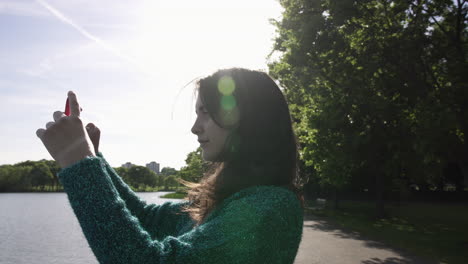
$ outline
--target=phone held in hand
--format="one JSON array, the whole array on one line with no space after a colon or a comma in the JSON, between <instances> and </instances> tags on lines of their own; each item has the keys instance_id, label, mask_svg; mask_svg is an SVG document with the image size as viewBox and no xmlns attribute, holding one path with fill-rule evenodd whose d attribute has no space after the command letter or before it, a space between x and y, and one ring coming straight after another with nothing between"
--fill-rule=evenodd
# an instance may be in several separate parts
<instances>
[{"instance_id":1,"label":"phone held in hand","mask_svg":"<svg viewBox=\"0 0 468 264\"><path fill-rule=\"evenodd\" d=\"M67 97L66 102L65 111L65 115L68 116L70 115L70 109L69 100Z\"/></svg>"},{"instance_id":2,"label":"phone held in hand","mask_svg":"<svg viewBox=\"0 0 468 264\"><path fill-rule=\"evenodd\" d=\"M70 110L69 99L67 98L66 100L65 113L66 116L70 116ZM80 111L81 113L82 109L80 106Z\"/></svg>"}]
</instances>

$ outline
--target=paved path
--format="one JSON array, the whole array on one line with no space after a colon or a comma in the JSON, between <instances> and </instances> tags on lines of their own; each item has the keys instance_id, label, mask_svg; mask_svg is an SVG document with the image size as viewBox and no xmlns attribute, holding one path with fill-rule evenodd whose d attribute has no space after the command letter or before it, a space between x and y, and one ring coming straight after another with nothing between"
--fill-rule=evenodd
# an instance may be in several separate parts
<instances>
[{"instance_id":1,"label":"paved path","mask_svg":"<svg viewBox=\"0 0 468 264\"><path fill-rule=\"evenodd\" d=\"M294 264L352 264L356 263L363 264L436 264L436 262L429 261L406 254L401 251L391 248L381 243L363 238L359 234L347 231L328 223L323 219L315 216L307 215L304 220L303 236L296 259Z\"/></svg>"}]
</instances>

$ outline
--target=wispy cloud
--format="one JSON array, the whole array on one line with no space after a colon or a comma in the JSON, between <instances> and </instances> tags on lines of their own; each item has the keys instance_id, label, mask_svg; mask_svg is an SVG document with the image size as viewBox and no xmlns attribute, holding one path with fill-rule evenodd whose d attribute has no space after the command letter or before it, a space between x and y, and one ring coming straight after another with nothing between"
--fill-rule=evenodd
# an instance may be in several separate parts
<instances>
[{"instance_id":1,"label":"wispy cloud","mask_svg":"<svg viewBox=\"0 0 468 264\"><path fill-rule=\"evenodd\" d=\"M147 71L140 67L138 63L132 58L124 54L118 50L107 44L106 42L90 33L64 14L52 6L44 0L36 0L36 2L42 6L58 19L64 23L72 27L77 31L83 36L88 39L94 42L101 47L110 52L121 59L130 64L139 71L143 73L149 75L153 75Z\"/></svg>"},{"instance_id":2,"label":"wispy cloud","mask_svg":"<svg viewBox=\"0 0 468 264\"><path fill-rule=\"evenodd\" d=\"M38 66L33 68L27 69L21 69L17 70L18 72L26 74L30 76L39 77L44 77L46 72L52 70L51 60L50 58L46 58L40 62Z\"/></svg>"},{"instance_id":3,"label":"wispy cloud","mask_svg":"<svg viewBox=\"0 0 468 264\"><path fill-rule=\"evenodd\" d=\"M36 4L33 2L27 1L29 2L14 0L2 0L0 3L0 14L5 14L21 16L38 17L45 17L50 16L50 14L44 10L38 9Z\"/></svg>"}]
</instances>

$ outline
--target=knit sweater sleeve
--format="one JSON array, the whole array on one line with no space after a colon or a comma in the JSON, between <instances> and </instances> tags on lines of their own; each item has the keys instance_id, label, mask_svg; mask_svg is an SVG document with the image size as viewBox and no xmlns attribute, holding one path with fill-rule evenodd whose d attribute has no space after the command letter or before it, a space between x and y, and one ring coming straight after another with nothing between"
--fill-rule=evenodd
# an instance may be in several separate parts
<instances>
[{"instance_id":1,"label":"knit sweater sleeve","mask_svg":"<svg viewBox=\"0 0 468 264\"><path fill-rule=\"evenodd\" d=\"M173 202L167 202L161 205L149 204L139 198L108 163L100 151L97 155L105 166L106 171L110 178L121 199L125 202L126 207L132 215L136 217L141 222L142 227L146 229L153 239L157 239L177 233L180 226L180 220L184 220L187 216L184 214L178 214L181 208L186 202L177 203ZM154 228L154 226L158 226L160 228Z\"/></svg>"},{"instance_id":2,"label":"knit sweater sleeve","mask_svg":"<svg viewBox=\"0 0 468 264\"><path fill-rule=\"evenodd\" d=\"M264 203L258 205L258 197L247 196L233 200L210 216L205 223L179 236L167 236L162 239L153 239L142 225L140 220L132 215L113 184L105 164L99 157L87 157L81 161L59 172L59 178L64 187L71 205L87 240L96 257L100 263L292 263L297 249L299 236L297 236L299 228L297 220L299 215L296 211L297 206L286 205L291 202L290 197L283 195L266 203L274 206L260 210ZM283 216L277 212L287 210ZM295 234L291 240L291 232ZM286 236L288 242L283 242Z\"/></svg>"}]
</instances>

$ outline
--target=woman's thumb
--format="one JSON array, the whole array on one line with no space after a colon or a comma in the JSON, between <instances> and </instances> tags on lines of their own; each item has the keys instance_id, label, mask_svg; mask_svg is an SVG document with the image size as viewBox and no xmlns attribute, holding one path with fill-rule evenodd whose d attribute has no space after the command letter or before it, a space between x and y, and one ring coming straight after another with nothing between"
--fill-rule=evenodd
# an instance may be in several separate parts
<instances>
[{"instance_id":1,"label":"woman's thumb","mask_svg":"<svg viewBox=\"0 0 468 264\"><path fill-rule=\"evenodd\" d=\"M95 126L93 123L90 123L86 125L86 128L88 132L94 130Z\"/></svg>"},{"instance_id":2,"label":"woman's thumb","mask_svg":"<svg viewBox=\"0 0 468 264\"><path fill-rule=\"evenodd\" d=\"M94 123L90 123L86 125L86 129L88 133L91 138L95 137L99 137L100 135L100 129L93 124Z\"/></svg>"}]
</instances>

